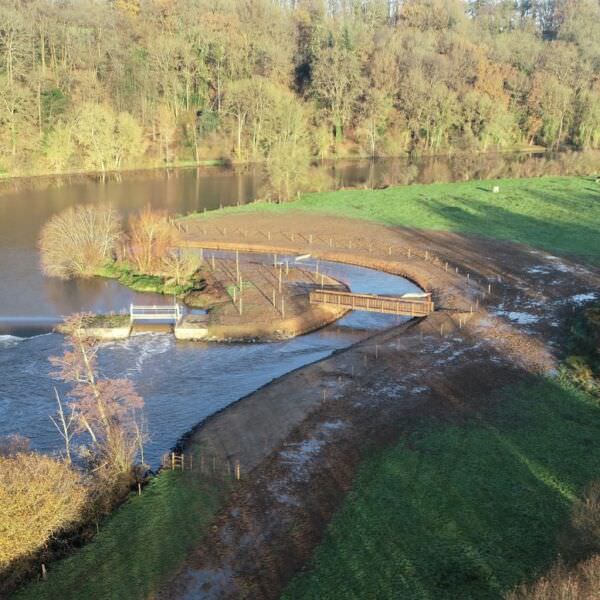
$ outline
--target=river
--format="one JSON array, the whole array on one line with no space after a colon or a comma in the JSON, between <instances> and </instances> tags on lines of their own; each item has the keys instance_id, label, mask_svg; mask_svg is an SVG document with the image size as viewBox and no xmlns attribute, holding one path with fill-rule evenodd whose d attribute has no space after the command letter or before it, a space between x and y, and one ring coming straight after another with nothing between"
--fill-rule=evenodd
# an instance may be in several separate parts
<instances>
[{"instance_id":1,"label":"river","mask_svg":"<svg viewBox=\"0 0 600 600\"><path fill-rule=\"evenodd\" d=\"M60 439L48 417L55 412L53 386L60 384L52 378L48 357L62 353L63 337L50 331L61 316L84 310L102 312L123 310L132 302L153 302L152 296L136 294L113 281L96 279L65 282L44 277L39 270L39 257L36 245L41 227L51 215L73 204L109 201L125 215L148 204L178 214L251 201L260 193L262 179L258 168L243 169L207 168L149 172L115 176L102 181L92 177L59 179L40 189L26 185L4 186L0 200L0 422L0 436L16 433L29 437L33 448L50 453L60 448ZM282 374L323 357L397 321L395 317L354 312L330 327L293 340L267 344L198 344L176 343L170 335L148 334L135 336L124 342L105 344L100 354L100 365L105 375L130 377L145 400L145 413L151 437L145 458L155 467L162 454L196 423ZM554 169L552 161L545 156L519 155L491 155L468 159L431 158L418 160L356 161L326 165L322 169L337 187L366 186L519 174L519 169ZM329 263L320 265L324 271L347 282L354 291L395 294L416 290L414 285L404 279L362 268Z\"/></svg>"}]
</instances>

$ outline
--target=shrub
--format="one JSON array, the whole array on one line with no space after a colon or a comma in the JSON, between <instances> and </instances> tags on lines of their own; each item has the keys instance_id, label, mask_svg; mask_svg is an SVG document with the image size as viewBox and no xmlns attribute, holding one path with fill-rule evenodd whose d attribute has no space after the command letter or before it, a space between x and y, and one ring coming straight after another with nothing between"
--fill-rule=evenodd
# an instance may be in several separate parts
<instances>
[{"instance_id":1,"label":"shrub","mask_svg":"<svg viewBox=\"0 0 600 600\"><path fill-rule=\"evenodd\" d=\"M79 519L87 496L86 488L80 475L65 462L45 455L31 452L20 452L0 457L0 571L4 570L11 562L29 555L41 549L53 536Z\"/></svg>"}]
</instances>

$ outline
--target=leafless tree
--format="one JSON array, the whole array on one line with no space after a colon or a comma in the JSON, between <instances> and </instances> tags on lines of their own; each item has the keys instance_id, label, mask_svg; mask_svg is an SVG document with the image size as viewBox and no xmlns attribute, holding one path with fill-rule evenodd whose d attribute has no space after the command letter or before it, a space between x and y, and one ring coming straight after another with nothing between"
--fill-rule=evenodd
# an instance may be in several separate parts
<instances>
[{"instance_id":1,"label":"leafless tree","mask_svg":"<svg viewBox=\"0 0 600 600\"><path fill-rule=\"evenodd\" d=\"M48 275L65 279L75 276L91 276L110 259L122 234L118 213L109 205L82 205L71 207L52 217L42 230L39 243L43 271Z\"/></svg>"}]
</instances>

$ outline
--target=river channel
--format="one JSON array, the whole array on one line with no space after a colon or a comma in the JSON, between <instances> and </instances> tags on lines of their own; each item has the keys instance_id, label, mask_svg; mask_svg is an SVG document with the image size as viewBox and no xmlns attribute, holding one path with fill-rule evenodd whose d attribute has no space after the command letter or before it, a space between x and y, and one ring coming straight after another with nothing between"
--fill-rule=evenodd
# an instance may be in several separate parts
<instances>
[{"instance_id":1,"label":"river channel","mask_svg":"<svg viewBox=\"0 0 600 600\"><path fill-rule=\"evenodd\" d=\"M41 227L51 215L73 204L109 201L124 214L151 204L177 214L251 201L261 192L261 173L255 169L240 171L217 168L139 173L101 181L89 177L38 189L27 186L3 191L0 200L0 436L18 433L29 438L34 449L46 452L58 451L61 441L48 416L55 413L53 386L62 387L51 375L50 356L62 353L64 338L51 330L61 317L78 311L122 311L132 302L165 302L165 298L136 294L111 280L63 281L46 278L40 273L37 241ZM155 467L162 456L190 427L281 375L326 356L400 320L394 316L352 313L329 327L295 339L276 343L236 344L179 343L169 334L139 334L124 342L104 344L100 354L100 366L105 375L131 378L145 401L145 414L150 434L145 460ZM429 173L444 170L448 178L465 178L462 169L453 176L451 159L429 159L423 163L358 161L327 167L337 187L369 185L393 176L396 182L404 172L411 180L426 181ZM404 279L363 268L332 263L321 263L320 270L348 283L353 291L392 294L415 291L415 286ZM520 157L496 159L508 170L523 160L546 160ZM481 175L482 166L474 163L469 174Z\"/></svg>"}]
</instances>

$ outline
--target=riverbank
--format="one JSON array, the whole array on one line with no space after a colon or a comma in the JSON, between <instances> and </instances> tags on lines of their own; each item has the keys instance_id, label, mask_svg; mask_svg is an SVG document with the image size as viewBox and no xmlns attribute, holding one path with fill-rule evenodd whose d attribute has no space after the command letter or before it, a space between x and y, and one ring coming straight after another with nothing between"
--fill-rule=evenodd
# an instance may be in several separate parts
<instances>
[{"instance_id":1,"label":"riverbank","mask_svg":"<svg viewBox=\"0 0 600 600\"><path fill-rule=\"evenodd\" d=\"M417 423L436 406L444 408L446 426L462 422L508 397L517 408L530 393L544 399L552 393L557 401L539 412L539 424L529 424L545 435L546 419L557 419L557 411L596 411L585 395L553 382L538 381L531 373L554 373L564 342L566 321L571 310L600 292L599 273L526 247L448 234L387 229L363 223L359 224L363 246L360 251L353 249L353 260L392 267L386 255L398 253L393 233L402 237L402 247L421 251L420 261L425 265L428 251L435 270L446 272L446 262L460 265L474 279L491 281L493 290L480 311L461 328L440 322L440 313L422 322L432 339L425 353L434 358L439 372L431 372L429 357L419 370L405 356L407 345L416 353L424 333L408 338L405 331L386 345L373 340L368 354L358 357L368 362L369 380L359 377L356 392L348 391L349 372L356 373L357 363L322 371L316 380L325 394L319 406L281 442L253 474L251 485L223 510L218 533L210 538L216 549L195 552L165 597L176 597L197 592L195 574L203 573L203 584L213 597L237 597L241 589L253 597L276 597L282 582L309 557L311 546L319 540L322 526L348 488L339 489L340 472L351 478L363 449L399 435L416 400ZM279 234L289 248L291 230L306 248L311 235L313 255L331 258L331 245L323 230L325 218L296 212L292 217L244 213L247 232L245 244L255 243L264 252L266 239L258 233L268 224L272 240ZM560 529L548 528L541 546L530 546L518 562L511 562L509 575L479 583L507 590L556 558L554 540ZM241 452L236 432L252 430L249 424L240 427L238 414L233 436L228 435L229 426L221 425L217 444L232 455L248 453L248 441ZM581 478L572 492L571 501L580 496L595 471L599 457L582 452ZM352 407L366 391L374 404L359 422L348 417ZM559 494L540 516L568 522L568 511L563 511ZM349 231L352 223L328 216L326 231ZM385 424L396 411L405 411L394 432L386 436ZM240 225L234 215L223 215L217 223L221 231ZM514 511L510 495L499 499L499 510ZM289 597L303 597L307 583L297 583ZM287 382L286 389L307 389L306 368L302 384ZM566 446L578 443L582 433L575 428ZM484 471L487 476L502 486L500 473ZM528 516L518 525L525 536L531 521ZM526 505L538 505L535 493L521 501ZM294 530L295 553L290 556L289 535ZM385 351L389 355L384 368L378 368L378 361ZM243 509L243 516L233 521L227 515ZM318 594L318 573L309 582ZM249 562L250 544L259 557ZM381 571L393 566L380 557ZM428 373L425 380L415 381L415 373ZM470 593L457 582L456 593ZM215 231L214 245L224 244ZM358 560L356 570L369 568ZM519 381L520 392L509 391ZM334 247L344 245L335 235ZM554 432L560 436L560 429L553 420ZM269 573L258 567L269 563ZM339 251L349 259L350 249ZM525 439L532 435L532 430L524 430ZM497 561L505 560L499 548ZM226 445L224 437L238 444ZM369 438L376 429L378 440ZM492 410L491 427L496 418ZM343 445L346 435L352 440ZM386 409L381 417L382 402Z\"/></svg>"},{"instance_id":2,"label":"riverbank","mask_svg":"<svg viewBox=\"0 0 600 600\"><path fill-rule=\"evenodd\" d=\"M294 232L295 252L310 245L313 256L325 257L328 252L392 271L406 272L431 284L441 311L410 328L393 329L326 360L282 378L208 421L205 428L198 429L186 447L202 449L211 440L216 451L228 460L238 456L242 463L242 481L212 524L211 534L188 555L187 564L162 592L169 597L202 591L203 595L239 597L240 590L254 597L276 597L296 570L303 565L322 536L323 528L350 488L362 457L367 450L392 444L404 433L411 444L412 424L437 414L455 424L470 415L475 419L483 406L492 405L504 386L533 384L538 373L552 373L557 367L564 341L566 317L600 287L598 270L521 245L452 233L421 231L309 213L305 210L288 215L221 215L220 230L242 219L249 232L244 242L264 251L265 237L257 232L272 231L272 244L283 245L284 234ZM69 590L77 589L91 598L99 597L98 580L83 587L84 571L78 571L74 560L72 573L60 564L50 571L50 581L30 590L35 597L68 598ZM115 589L119 590L127 577L129 597L143 597L130 570L105 570ZM527 549L527 568L543 568L549 551L534 559L538 546ZM538 544L552 548L552 536L561 528L560 517L553 529L536 539ZM143 589L156 593L167 575L162 571ZM520 222L520 212L507 204L507 226ZM564 231L557 238L557 252L571 249ZM507 588L515 578L530 574L517 569L500 584ZM579 445L583 454L573 460L589 461L589 448ZM500 508L511 510L510 497L500 496ZM149 563L151 558L140 555L128 564ZM223 243L223 236L215 229L212 240L215 245ZM540 236L539 227L530 229L535 244ZM536 506L536 493L527 498L529 508ZM362 206L374 206L366 192ZM335 249L328 246L332 231L334 235ZM571 229L572 216L561 227ZM545 455L535 456L544 468ZM286 423L281 416L293 413ZM177 540L176 527L169 534ZM199 523L198 531L210 531ZM558 233L562 223L554 222ZM524 520L514 526L524 528Z\"/></svg>"},{"instance_id":3,"label":"riverbank","mask_svg":"<svg viewBox=\"0 0 600 600\"><path fill-rule=\"evenodd\" d=\"M135 165L115 170L102 171L81 169L58 171L44 171L32 173L20 173L12 175L5 172L0 174L0 182L20 180L65 177L82 177L103 178L152 171L209 167L244 167L263 164L267 161L239 161L235 157L223 158L218 157L200 160L181 160L166 164ZM501 154L541 154L551 152L547 148L537 145L520 145L491 151L487 150L473 151L468 152L474 156ZM364 153L351 152L346 154L341 154L328 158L327 162L342 161L354 161L384 159L397 159L410 157L410 153L406 152L402 156L380 155L374 157ZM425 153L421 152L412 154L412 156L421 158L440 157L447 157L465 152L450 149L446 152ZM313 156L315 162L319 159Z\"/></svg>"}]
</instances>

